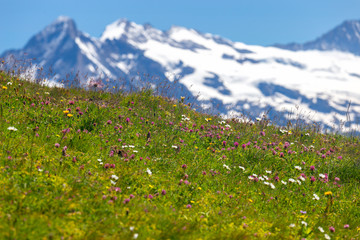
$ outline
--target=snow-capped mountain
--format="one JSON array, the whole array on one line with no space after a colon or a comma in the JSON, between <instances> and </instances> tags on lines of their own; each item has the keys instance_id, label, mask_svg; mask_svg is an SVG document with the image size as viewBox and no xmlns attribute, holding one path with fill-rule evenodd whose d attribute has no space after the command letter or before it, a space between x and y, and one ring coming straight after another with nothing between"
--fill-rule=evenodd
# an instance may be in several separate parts
<instances>
[{"instance_id":1,"label":"snow-capped mountain","mask_svg":"<svg viewBox=\"0 0 360 240\"><path fill-rule=\"evenodd\" d=\"M313 41L310 41L303 44L294 43L286 44L277 44L273 46L281 48L295 51L302 50L320 50L324 51L335 50L352 53L356 55L360 56L360 21L353 20L351 21L346 21L332 30Z\"/></svg>"},{"instance_id":2,"label":"snow-capped mountain","mask_svg":"<svg viewBox=\"0 0 360 240\"><path fill-rule=\"evenodd\" d=\"M173 93L166 89L165 94L179 96L199 96L196 101L203 108L211 107L217 113L230 115L244 113L255 117L269 110L269 118L280 118L276 122L297 117L320 122L328 126L339 126L342 121L350 120L353 125L348 127L355 128L360 116L360 57L355 54L337 51L292 51L271 47L253 46L231 41L215 35L202 33L192 29L174 26L167 31L158 30L149 25L140 25L122 18L107 26L100 38L94 38L76 29L75 23L67 17L61 17L32 38L23 49L4 52L2 58L12 54L17 58L22 58L25 51L27 57L36 58L34 63L43 65L45 69L51 66L55 74L55 79L64 80L69 72L80 72L80 81L84 82L90 77L106 79L105 84L115 85L120 81L127 86L143 84L150 78L140 79L147 74L157 77L151 79L151 85L172 84Z\"/></svg>"}]
</instances>

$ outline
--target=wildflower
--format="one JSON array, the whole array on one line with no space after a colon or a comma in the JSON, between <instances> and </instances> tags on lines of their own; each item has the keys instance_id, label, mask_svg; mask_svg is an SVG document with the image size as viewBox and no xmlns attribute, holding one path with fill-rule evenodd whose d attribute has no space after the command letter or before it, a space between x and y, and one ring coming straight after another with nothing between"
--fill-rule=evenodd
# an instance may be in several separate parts
<instances>
[{"instance_id":1,"label":"wildflower","mask_svg":"<svg viewBox=\"0 0 360 240\"><path fill-rule=\"evenodd\" d=\"M336 176L334 180L336 181L340 181L341 180L337 177Z\"/></svg>"},{"instance_id":2,"label":"wildflower","mask_svg":"<svg viewBox=\"0 0 360 240\"><path fill-rule=\"evenodd\" d=\"M325 196L330 195L332 195L332 192L330 191L328 191L324 193Z\"/></svg>"},{"instance_id":3,"label":"wildflower","mask_svg":"<svg viewBox=\"0 0 360 240\"><path fill-rule=\"evenodd\" d=\"M119 177L115 175L111 175L111 178L115 180L118 180L119 178Z\"/></svg>"},{"instance_id":4,"label":"wildflower","mask_svg":"<svg viewBox=\"0 0 360 240\"><path fill-rule=\"evenodd\" d=\"M227 169L227 170L231 170L230 167L225 164L223 164L223 167Z\"/></svg>"},{"instance_id":5,"label":"wildflower","mask_svg":"<svg viewBox=\"0 0 360 240\"><path fill-rule=\"evenodd\" d=\"M320 199L318 195L314 193L313 195L313 197L314 195L313 200L319 200Z\"/></svg>"},{"instance_id":6,"label":"wildflower","mask_svg":"<svg viewBox=\"0 0 360 240\"><path fill-rule=\"evenodd\" d=\"M19 130L14 127L13 126L6 128L10 131L15 131Z\"/></svg>"},{"instance_id":7,"label":"wildflower","mask_svg":"<svg viewBox=\"0 0 360 240\"><path fill-rule=\"evenodd\" d=\"M272 183L270 183L270 187L273 189L275 189L275 185Z\"/></svg>"},{"instance_id":8,"label":"wildflower","mask_svg":"<svg viewBox=\"0 0 360 240\"><path fill-rule=\"evenodd\" d=\"M2 86L2 89L6 90L8 88L6 86Z\"/></svg>"},{"instance_id":9,"label":"wildflower","mask_svg":"<svg viewBox=\"0 0 360 240\"><path fill-rule=\"evenodd\" d=\"M302 181L305 181L305 178L301 176L298 178Z\"/></svg>"},{"instance_id":10,"label":"wildflower","mask_svg":"<svg viewBox=\"0 0 360 240\"><path fill-rule=\"evenodd\" d=\"M324 174L319 174L319 177L323 179L326 177Z\"/></svg>"},{"instance_id":11,"label":"wildflower","mask_svg":"<svg viewBox=\"0 0 360 240\"><path fill-rule=\"evenodd\" d=\"M132 231L134 230L134 226L130 226L129 230L130 228L130 231Z\"/></svg>"},{"instance_id":12,"label":"wildflower","mask_svg":"<svg viewBox=\"0 0 360 240\"><path fill-rule=\"evenodd\" d=\"M310 170L313 171L315 170L315 166L310 166Z\"/></svg>"},{"instance_id":13,"label":"wildflower","mask_svg":"<svg viewBox=\"0 0 360 240\"><path fill-rule=\"evenodd\" d=\"M151 177L152 173L150 169L148 167L146 171Z\"/></svg>"},{"instance_id":14,"label":"wildflower","mask_svg":"<svg viewBox=\"0 0 360 240\"><path fill-rule=\"evenodd\" d=\"M295 166L295 169L299 170L300 171L301 171L301 167L299 166Z\"/></svg>"},{"instance_id":15,"label":"wildflower","mask_svg":"<svg viewBox=\"0 0 360 240\"><path fill-rule=\"evenodd\" d=\"M110 181L112 185L116 185L116 182L112 180L110 180Z\"/></svg>"},{"instance_id":16,"label":"wildflower","mask_svg":"<svg viewBox=\"0 0 360 240\"><path fill-rule=\"evenodd\" d=\"M59 143L55 143L55 147L58 148L60 147L60 144Z\"/></svg>"},{"instance_id":17,"label":"wildflower","mask_svg":"<svg viewBox=\"0 0 360 240\"><path fill-rule=\"evenodd\" d=\"M7 85L12 85L12 82L8 82Z\"/></svg>"},{"instance_id":18,"label":"wildflower","mask_svg":"<svg viewBox=\"0 0 360 240\"><path fill-rule=\"evenodd\" d=\"M234 142L234 146L237 147L239 146L239 143L238 142Z\"/></svg>"},{"instance_id":19,"label":"wildflower","mask_svg":"<svg viewBox=\"0 0 360 240\"><path fill-rule=\"evenodd\" d=\"M345 224L344 226L344 230L345 229L349 228L349 224Z\"/></svg>"},{"instance_id":20,"label":"wildflower","mask_svg":"<svg viewBox=\"0 0 360 240\"><path fill-rule=\"evenodd\" d=\"M287 181L294 183L295 181L295 180L291 178Z\"/></svg>"},{"instance_id":21,"label":"wildflower","mask_svg":"<svg viewBox=\"0 0 360 240\"><path fill-rule=\"evenodd\" d=\"M70 111L66 110L62 112L65 114L68 114L69 112Z\"/></svg>"},{"instance_id":22,"label":"wildflower","mask_svg":"<svg viewBox=\"0 0 360 240\"><path fill-rule=\"evenodd\" d=\"M331 232L335 232L335 228L332 226L330 226L329 229Z\"/></svg>"},{"instance_id":23,"label":"wildflower","mask_svg":"<svg viewBox=\"0 0 360 240\"><path fill-rule=\"evenodd\" d=\"M291 228L293 228L297 225L293 224L290 224L289 227Z\"/></svg>"},{"instance_id":24,"label":"wildflower","mask_svg":"<svg viewBox=\"0 0 360 240\"><path fill-rule=\"evenodd\" d=\"M308 224L304 221L301 221L301 225L302 223L306 228Z\"/></svg>"},{"instance_id":25,"label":"wildflower","mask_svg":"<svg viewBox=\"0 0 360 240\"><path fill-rule=\"evenodd\" d=\"M302 214L306 214L308 212L300 210L301 215Z\"/></svg>"},{"instance_id":26,"label":"wildflower","mask_svg":"<svg viewBox=\"0 0 360 240\"><path fill-rule=\"evenodd\" d=\"M138 233L135 233L133 236L134 239L137 239L138 237Z\"/></svg>"},{"instance_id":27,"label":"wildflower","mask_svg":"<svg viewBox=\"0 0 360 240\"><path fill-rule=\"evenodd\" d=\"M67 114L68 117L72 117L74 115L70 114Z\"/></svg>"},{"instance_id":28,"label":"wildflower","mask_svg":"<svg viewBox=\"0 0 360 240\"><path fill-rule=\"evenodd\" d=\"M243 170L244 172L245 170L245 168L241 166L238 167Z\"/></svg>"},{"instance_id":29,"label":"wildflower","mask_svg":"<svg viewBox=\"0 0 360 240\"><path fill-rule=\"evenodd\" d=\"M287 184L285 181L281 180L281 183L285 185Z\"/></svg>"},{"instance_id":30,"label":"wildflower","mask_svg":"<svg viewBox=\"0 0 360 240\"><path fill-rule=\"evenodd\" d=\"M266 173L271 174L273 172L271 171L266 170Z\"/></svg>"},{"instance_id":31,"label":"wildflower","mask_svg":"<svg viewBox=\"0 0 360 240\"><path fill-rule=\"evenodd\" d=\"M124 199L123 203L126 204L130 202L130 200L131 199L127 198L125 199Z\"/></svg>"},{"instance_id":32,"label":"wildflower","mask_svg":"<svg viewBox=\"0 0 360 240\"><path fill-rule=\"evenodd\" d=\"M188 168L187 167L186 163L185 165L184 163L181 167L184 169Z\"/></svg>"},{"instance_id":33,"label":"wildflower","mask_svg":"<svg viewBox=\"0 0 360 240\"><path fill-rule=\"evenodd\" d=\"M189 203L186 207L186 208L190 209L192 207Z\"/></svg>"},{"instance_id":34,"label":"wildflower","mask_svg":"<svg viewBox=\"0 0 360 240\"><path fill-rule=\"evenodd\" d=\"M319 225L318 230L323 233L324 233L324 229L320 226Z\"/></svg>"},{"instance_id":35,"label":"wildflower","mask_svg":"<svg viewBox=\"0 0 360 240\"><path fill-rule=\"evenodd\" d=\"M162 195L166 195L166 190L163 189L161 192Z\"/></svg>"},{"instance_id":36,"label":"wildflower","mask_svg":"<svg viewBox=\"0 0 360 240\"><path fill-rule=\"evenodd\" d=\"M177 149L178 147L179 146L173 145L172 144L172 148Z\"/></svg>"},{"instance_id":37,"label":"wildflower","mask_svg":"<svg viewBox=\"0 0 360 240\"><path fill-rule=\"evenodd\" d=\"M331 239L329 235L328 234L324 234L325 239L330 240Z\"/></svg>"}]
</instances>

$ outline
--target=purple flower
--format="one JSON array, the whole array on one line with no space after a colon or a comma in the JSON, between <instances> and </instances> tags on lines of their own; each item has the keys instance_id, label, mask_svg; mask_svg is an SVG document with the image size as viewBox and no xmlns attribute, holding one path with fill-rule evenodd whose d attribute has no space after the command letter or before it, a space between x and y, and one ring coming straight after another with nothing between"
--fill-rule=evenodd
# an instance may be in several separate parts
<instances>
[{"instance_id":1,"label":"purple flower","mask_svg":"<svg viewBox=\"0 0 360 240\"><path fill-rule=\"evenodd\" d=\"M189 203L186 207L186 208L190 209L192 207Z\"/></svg>"},{"instance_id":2,"label":"purple flower","mask_svg":"<svg viewBox=\"0 0 360 240\"><path fill-rule=\"evenodd\" d=\"M184 169L188 168L187 167L186 163L185 165L184 163L181 167Z\"/></svg>"},{"instance_id":3,"label":"purple flower","mask_svg":"<svg viewBox=\"0 0 360 240\"><path fill-rule=\"evenodd\" d=\"M126 204L130 202L130 200L131 199L127 198L125 199L124 199L123 203Z\"/></svg>"},{"instance_id":4,"label":"purple flower","mask_svg":"<svg viewBox=\"0 0 360 240\"><path fill-rule=\"evenodd\" d=\"M163 189L161 192L162 195L166 195L166 190Z\"/></svg>"},{"instance_id":5,"label":"purple flower","mask_svg":"<svg viewBox=\"0 0 360 240\"><path fill-rule=\"evenodd\" d=\"M109 120L108 119L107 124L111 125L109 124L112 124L112 122L113 121Z\"/></svg>"},{"instance_id":6,"label":"purple flower","mask_svg":"<svg viewBox=\"0 0 360 240\"><path fill-rule=\"evenodd\" d=\"M315 170L315 166L310 166L310 170L313 171Z\"/></svg>"},{"instance_id":7,"label":"purple flower","mask_svg":"<svg viewBox=\"0 0 360 240\"><path fill-rule=\"evenodd\" d=\"M55 147L58 148L60 147L60 144L59 143L55 143Z\"/></svg>"},{"instance_id":8,"label":"purple flower","mask_svg":"<svg viewBox=\"0 0 360 240\"><path fill-rule=\"evenodd\" d=\"M234 142L234 146L237 147L239 146L239 143L238 142Z\"/></svg>"},{"instance_id":9,"label":"purple flower","mask_svg":"<svg viewBox=\"0 0 360 240\"><path fill-rule=\"evenodd\" d=\"M335 228L332 226L330 226L329 229L331 232L335 232Z\"/></svg>"},{"instance_id":10,"label":"purple flower","mask_svg":"<svg viewBox=\"0 0 360 240\"><path fill-rule=\"evenodd\" d=\"M344 230L345 229L349 228L349 224L345 224L344 226Z\"/></svg>"}]
</instances>

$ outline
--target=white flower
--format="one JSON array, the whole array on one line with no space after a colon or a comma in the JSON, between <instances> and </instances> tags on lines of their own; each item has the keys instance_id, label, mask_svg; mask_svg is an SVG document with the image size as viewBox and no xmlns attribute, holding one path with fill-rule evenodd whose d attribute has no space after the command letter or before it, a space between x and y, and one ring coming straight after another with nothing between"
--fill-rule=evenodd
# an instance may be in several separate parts
<instances>
[{"instance_id":1,"label":"white flower","mask_svg":"<svg viewBox=\"0 0 360 240\"><path fill-rule=\"evenodd\" d=\"M310 133L307 133L304 135L309 136L310 136Z\"/></svg>"},{"instance_id":2,"label":"white flower","mask_svg":"<svg viewBox=\"0 0 360 240\"><path fill-rule=\"evenodd\" d=\"M232 127L228 124L226 124L225 126L226 128L230 128Z\"/></svg>"},{"instance_id":3,"label":"white flower","mask_svg":"<svg viewBox=\"0 0 360 240\"><path fill-rule=\"evenodd\" d=\"M271 174L272 172L273 171L266 170L266 173Z\"/></svg>"},{"instance_id":4,"label":"white flower","mask_svg":"<svg viewBox=\"0 0 360 240\"><path fill-rule=\"evenodd\" d=\"M173 145L172 148L177 149L178 147L179 146Z\"/></svg>"},{"instance_id":5,"label":"white flower","mask_svg":"<svg viewBox=\"0 0 360 240\"><path fill-rule=\"evenodd\" d=\"M290 224L289 227L294 228L295 226L295 224Z\"/></svg>"},{"instance_id":6,"label":"white flower","mask_svg":"<svg viewBox=\"0 0 360 240\"><path fill-rule=\"evenodd\" d=\"M301 185L301 181L299 180L297 180L297 182L300 186Z\"/></svg>"},{"instance_id":7,"label":"white flower","mask_svg":"<svg viewBox=\"0 0 360 240\"><path fill-rule=\"evenodd\" d=\"M300 171L301 171L301 167L299 166L295 166L295 169L299 170Z\"/></svg>"},{"instance_id":8,"label":"white flower","mask_svg":"<svg viewBox=\"0 0 360 240\"><path fill-rule=\"evenodd\" d=\"M265 175L263 175L263 178L267 180L268 180L268 177Z\"/></svg>"},{"instance_id":9,"label":"white flower","mask_svg":"<svg viewBox=\"0 0 360 240\"><path fill-rule=\"evenodd\" d=\"M301 225L302 223L306 228L308 224L304 221L301 221Z\"/></svg>"},{"instance_id":10,"label":"white flower","mask_svg":"<svg viewBox=\"0 0 360 240\"><path fill-rule=\"evenodd\" d=\"M324 174L319 174L319 177L323 179L326 177Z\"/></svg>"},{"instance_id":11,"label":"white flower","mask_svg":"<svg viewBox=\"0 0 360 240\"><path fill-rule=\"evenodd\" d=\"M259 117L256 118L257 121L261 121L262 119Z\"/></svg>"},{"instance_id":12,"label":"white flower","mask_svg":"<svg viewBox=\"0 0 360 240\"><path fill-rule=\"evenodd\" d=\"M289 131L281 129L279 131L282 133L287 133Z\"/></svg>"},{"instance_id":13,"label":"white flower","mask_svg":"<svg viewBox=\"0 0 360 240\"><path fill-rule=\"evenodd\" d=\"M112 180L110 180L110 181L112 185L116 185L116 182Z\"/></svg>"},{"instance_id":14,"label":"white flower","mask_svg":"<svg viewBox=\"0 0 360 240\"><path fill-rule=\"evenodd\" d=\"M314 196L313 200L319 200L320 199L318 195L314 193L313 196ZM319 227L319 231L320 229L322 227Z\"/></svg>"},{"instance_id":15,"label":"white flower","mask_svg":"<svg viewBox=\"0 0 360 240\"><path fill-rule=\"evenodd\" d=\"M103 162L100 162L100 165L103 165Z\"/></svg>"},{"instance_id":16,"label":"white flower","mask_svg":"<svg viewBox=\"0 0 360 240\"><path fill-rule=\"evenodd\" d=\"M275 189L275 185L272 183L270 183L270 187L273 189Z\"/></svg>"},{"instance_id":17,"label":"white flower","mask_svg":"<svg viewBox=\"0 0 360 240\"><path fill-rule=\"evenodd\" d=\"M137 239L138 237L138 233L135 233L133 236L134 239Z\"/></svg>"},{"instance_id":18,"label":"white flower","mask_svg":"<svg viewBox=\"0 0 360 240\"><path fill-rule=\"evenodd\" d=\"M98 162L102 162L102 160L101 159L97 159Z\"/></svg>"},{"instance_id":19,"label":"white flower","mask_svg":"<svg viewBox=\"0 0 360 240\"><path fill-rule=\"evenodd\" d=\"M305 181L305 178L301 176L298 178L302 181Z\"/></svg>"},{"instance_id":20,"label":"white flower","mask_svg":"<svg viewBox=\"0 0 360 240\"><path fill-rule=\"evenodd\" d=\"M135 148L135 146L134 145L130 145L127 147L131 148Z\"/></svg>"},{"instance_id":21,"label":"white flower","mask_svg":"<svg viewBox=\"0 0 360 240\"><path fill-rule=\"evenodd\" d=\"M223 167L229 170L231 170L230 167L225 164L223 164Z\"/></svg>"},{"instance_id":22,"label":"white flower","mask_svg":"<svg viewBox=\"0 0 360 240\"><path fill-rule=\"evenodd\" d=\"M129 230L130 228L130 231L132 231L134 230L134 226L130 226Z\"/></svg>"},{"instance_id":23,"label":"white flower","mask_svg":"<svg viewBox=\"0 0 360 240\"><path fill-rule=\"evenodd\" d=\"M319 231L323 233L324 231L324 229L320 226L318 227Z\"/></svg>"},{"instance_id":24,"label":"white flower","mask_svg":"<svg viewBox=\"0 0 360 240\"><path fill-rule=\"evenodd\" d=\"M134 154L135 153L139 152L137 150L133 150Z\"/></svg>"},{"instance_id":25,"label":"white flower","mask_svg":"<svg viewBox=\"0 0 360 240\"><path fill-rule=\"evenodd\" d=\"M44 94L49 95L51 94L48 92L44 92Z\"/></svg>"},{"instance_id":26,"label":"white flower","mask_svg":"<svg viewBox=\"0 0 360 240\"><path fill-rule=\"evenodd\" d=\"M111 178L117 181L119 178L119 177L115 175L111 175Z\"/></svg>"},{"instance_id":27,"label":"white flower","mask_svg":"<svg viewBox=\"0 0 360 240\"><path fill-rule=\"evenodd\" d=\"M325 239L330 240L331 239L329 235L328 234L324 234Z\"/></svg>"},{"instance_id":28,"label":"white flower","mask_svg":"<svg viewBox=\"0 0 360 240\"><path fill-rule=\"evenodd\" d=\"M260 175L259 180L264 181L265 179L261 176Z\"/></svg>"},{"instance_id":29,"label":"white flower","mask_svg":"<svg viewBox=\"0 0 360 240\"><path fill-rule=\"evenodd\" d=\"M244 172L245 170L245 168L241 166L238 167L243 170Z\"/></svg>"},{"instance_id":30,"label":"white flower","mask_svg":"<svg viewBox=\"0 0 360 240\"><path fill-rule=\"evenodd\" d=\"M268 184L270 183L265 181L264 184L266 185L270 185Z\"/></svg>"},{"instance_id":31,"label":"white flower","mask_svg":"<svg viewBox=\"0 0 360 240\"><path fill-rule=\"evenodd\" d=\"M38 171L41 172L44 170L40 168L39 167Z\"/></svg>"},{"instance_id":32,"label":"white flower","mask_svg":"<svg viewBox=\"0 0 360 240\"><path fill-rule=\"evenodd\" d=\"M7 85L12 85L12 82L8 82Z\"/></svg>"},{"instance_id":33,"label":"white flower","mask_svg":"<svg viewBox=\"0 0 360 240\"><path fill-rule=\"evenodd\" d=\"M281 183L285 185L287 184L285 181L281 180Z\"/></svg>"},{"instance_id":34,"label":"white flower","mask_svg":"<svg viewBox=\"0 0 360 240\"><path fill-rule=\"evenodd\" d=\"M291 178L287 181L294 183L295 181L295 180Z\"/></svg>"},{"instance_id":35,"label":"white flower","mask_svg":"<svg viewBox=\"0 0 360 240\"><path fill-rule=\"evenodd\" d=\"M257 174L251 174L256 177L257 177Z\"/></svg>"},{"instance_id":36,"label":"white flower","mask_svg":"<svg viewBox=\"0 0 360 240\"><path fill-rule=\"evenodd\" d=\"M150 169L148 167L146 171L151 177L152 173Z\"/></svg>"},{"instance_id":37,"label":"white flower","mask_svg":"<svg viewBox=\"0 0 360 240\"><path fill-rule=\"evenodd\" d=\"M13 126L6 128L10 131L15 131L19 130L14 127Z\"/></svg>"},{"instance_id":38,"label":"white flower","mask_svg":"<svg viewBox=\"0 0 360 240\"><path fill-rule=\"evenodd\" d=\"M252 176L248 176L248 179L253 180L254 180L254 177Z\"/></svg>"}]
</instances>

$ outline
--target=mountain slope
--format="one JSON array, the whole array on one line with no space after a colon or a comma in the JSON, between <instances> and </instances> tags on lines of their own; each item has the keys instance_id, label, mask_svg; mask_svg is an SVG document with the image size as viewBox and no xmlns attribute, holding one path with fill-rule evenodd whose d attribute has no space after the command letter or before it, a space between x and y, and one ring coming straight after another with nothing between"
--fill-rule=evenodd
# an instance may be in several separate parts
<instances>
[{"instance_id":1,"label":"mountain slope","mask_svg":"<svg viewBox=\"0 0 360 240\"><path fill-rule=\"evenodd\" d=\"M215 35L202 33L195 30L174 26L167 31L158 30L149 25L141 25L122 19L108 25L99 40L77 30L74 22L69 18L61 17L34 37L23 49L3 53L3 57L13 54L19 58L27 51L29 57L36 57L36 63L46 66L52 66L58 80L63 78L71 71L80 72L82 84L89 79L96 78L109 79L108 85L118 85L144 87L151 81L150 85L172 84L172 91L168 88L164 91L165 95L178 97L183 96L200 96L196 102L203 109L215 109L215 113L230 115L244 113L256 117L271 109L269 116L273 118L280 114L280 121L298 117L308 120L319 121L329 127L333 125L339 126L344 121L350 119L353 124L348 123L347 127L356 127L355 123L359 120L360 104L360 95L357 90L360 86L360 57L348 53L323 51L290 51L272 47L251 46L238 42L234 42ZM158 77L142 79L144 73ZM351 108L347 108L351 102ZM86 73L88 78L83 77Z\"/></svg>"},{"instance_id":2,"label":"mountain slope","mask_svg":"<svg viewBox=\"0 0 360 240\"><path fill-rule=\"evenodd\" d=\"M346 21L332 30L313 41L310 41L303 44L294 43L288 44L277 44L274 46L281 48L295 51L302 50L320 50L324 51L335 50L352 53L356 55L360 56L360 20L354 20L350 21Z\"/></svg>"}]
</instances>

